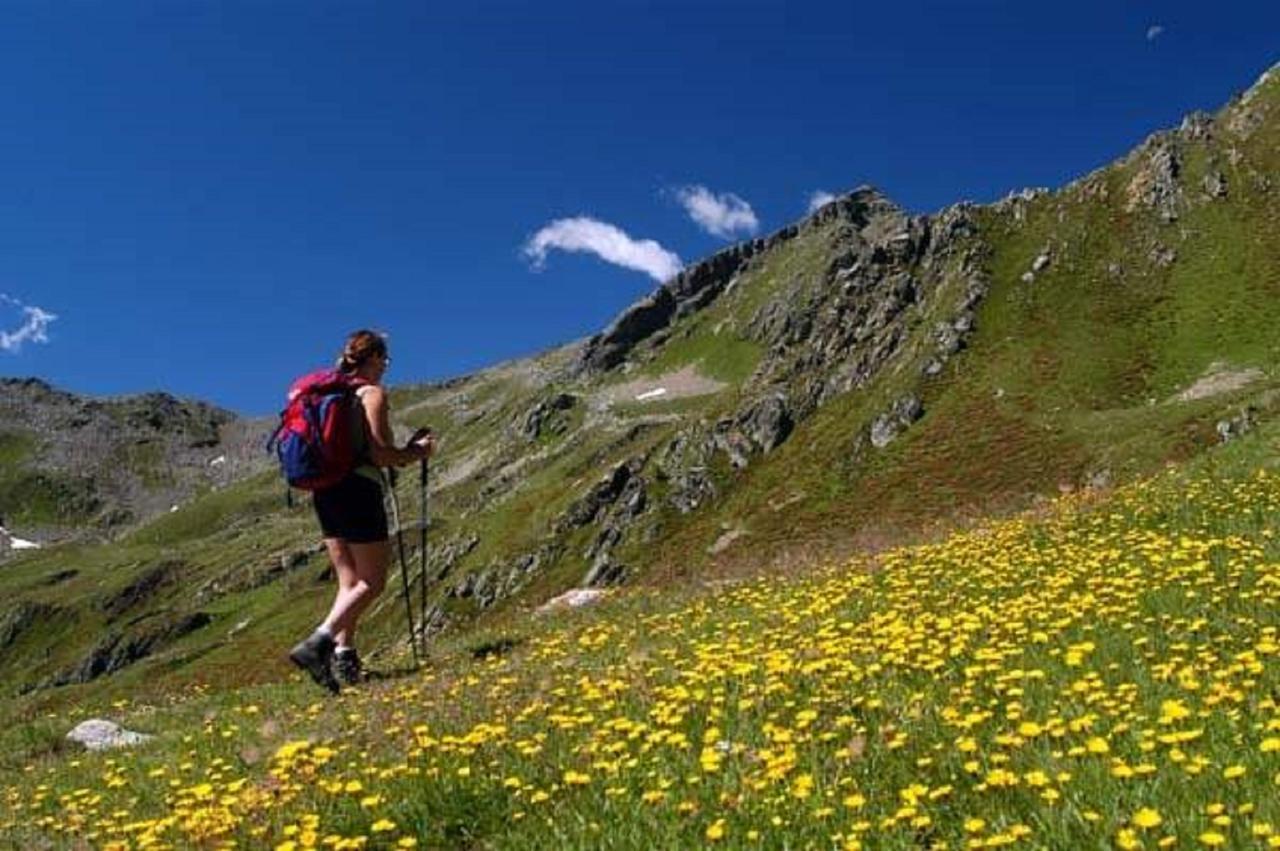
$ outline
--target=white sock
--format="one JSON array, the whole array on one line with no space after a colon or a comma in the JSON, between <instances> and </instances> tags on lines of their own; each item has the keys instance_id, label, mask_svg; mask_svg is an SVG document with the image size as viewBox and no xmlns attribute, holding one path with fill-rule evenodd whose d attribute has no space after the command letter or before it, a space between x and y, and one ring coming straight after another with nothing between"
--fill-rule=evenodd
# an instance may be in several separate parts
<instances>
[{"instance_id":1,"label":"white sock","mask_svg":"<svg viewBox=\"0 0 1280 851\"><path fill-rule=\"evenodd\" d=\"M335 648L335 652L338 654L343 654L347 653L354 652L355 648L353 646L338 644Z\"/></svg>"},{"instance_id":2,"label":"white sock","mask_svg":"<svg viewBox=\"0 0 1280 851\"><path fill-rule=\"evenodd\" d=\"M325 622L315 629L315 634L328 638L332 638L332 632Z\"/></svg>"}]
</instances>

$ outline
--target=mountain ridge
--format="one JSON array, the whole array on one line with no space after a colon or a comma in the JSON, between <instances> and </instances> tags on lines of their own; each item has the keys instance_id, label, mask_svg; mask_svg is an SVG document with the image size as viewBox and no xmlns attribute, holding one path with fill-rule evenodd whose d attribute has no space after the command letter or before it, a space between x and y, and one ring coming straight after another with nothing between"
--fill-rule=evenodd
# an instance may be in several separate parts
<instances>
[{"instance_id":1,"label":"mountain ridge","mask_svg":"<svg viewBox=\"0 0 1280 851\"><path fill-rule=\"evenodd\" d=\"M1280 173L1280 88L1274 68L1215 115L1195 115L1057 191L1024 190L987 205L959 202L932 214L910 215L872 188L861 186L794 225L715 253L627 308L596 335L445 382L390 388L401 432L430 423L441 433L443 452L435 464L430 530L431 631L516 618L567 587L708 578L736 571L785 568L799 559L927 534L934 526L1026 506L1061 490L1105 486L1199 454L1275 417L1280 374L1277 322L1280 200L1270 175ZM45 701L76 692L76 681L139 688L144 671L174 680L284 676L283 666L247 672L236 664L248 654L271 655L318 610L327 591L308 513L284 510L275 474L263 470L194 496L177 511L125 531L108 546L70 545L15 559L7 565L20 602L7 611L0 679ZM369 624L376 640L396 642L395 600L387 596ZM1217 373L1236 375L1203 396L1179 394ZM41 637L30 627L38 615L64 625ZM127 628L112 614L123 605L140 622ZM398 495L408 508L414 489L403 482Z\"/></svg>"}]
</instances>

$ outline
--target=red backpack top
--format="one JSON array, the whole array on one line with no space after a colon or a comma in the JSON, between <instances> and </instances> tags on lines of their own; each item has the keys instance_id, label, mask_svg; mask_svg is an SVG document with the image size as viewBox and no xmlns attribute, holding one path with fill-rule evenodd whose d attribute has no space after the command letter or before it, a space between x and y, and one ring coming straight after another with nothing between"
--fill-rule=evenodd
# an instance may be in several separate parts
<instances>
[{"instance_id":1,"label":"red backpack top","mask_svg":"<svg viewBox=\"0 0 1280 851\"><path fill-rule=\"evenodd\" d=\"M291 385L280 422L267 444L268 450L276 453L289 486L311 491L323 489L338 483L350 473L361 459L357 457L358 439L354 433L358 388L369 384L366 380L332 369L313 372L298 379Z\"/></svg>"}]
</instances>

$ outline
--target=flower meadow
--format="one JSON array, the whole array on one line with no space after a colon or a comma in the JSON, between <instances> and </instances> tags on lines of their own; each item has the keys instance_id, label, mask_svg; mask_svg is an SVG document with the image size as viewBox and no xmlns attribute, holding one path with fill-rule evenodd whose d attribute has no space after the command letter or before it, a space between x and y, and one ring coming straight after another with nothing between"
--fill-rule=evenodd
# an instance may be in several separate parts
<instances>
[{"instance_id":1,"label":"flower meadow","mask_svg":"<svg viewBox=\"0 0 1280 851\"><path fill-rule=\"evenodd\" d=\"M121 717L160 739L130 753L50 755L4 781L0 827L16 846L113 848L692 848L1215 848L1280 847L1280 540L1280 475L1261 469L1244 477L1162 475L1106 494L1076 493L1029 513L958 533L939 543L896 549L796 576L743 581L700 593L631 590L598 610L522 625L490 654L455 652L414 675L371 683L327 701L302 682L237 692L189 694L171 707L120 706Z\"/></svg>"}]
</instances>

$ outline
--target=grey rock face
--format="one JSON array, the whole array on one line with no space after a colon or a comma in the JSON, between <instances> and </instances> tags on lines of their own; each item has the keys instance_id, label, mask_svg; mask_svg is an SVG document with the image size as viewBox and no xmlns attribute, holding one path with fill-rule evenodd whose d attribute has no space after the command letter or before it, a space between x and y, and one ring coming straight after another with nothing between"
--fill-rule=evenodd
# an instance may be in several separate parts
<instances>
[{"instance_id":1,"label":"grey rock face","mask_svg":"<svg viewBox=\"0 0 1280 851\"><path fill-rule=\"evenodd\" d=\"M658 476L669 484L667 501L682 514L690 513L716 497L716 490L708 471L708 465L715 447L714 443L700 428L690 428L679 433L666 447L656 464Z\"/></svg>"},{"instance_id":2,"label":"grey rock face","mask_svg":"<svg viewBox=\"0 0 1280 851\"><path fill-rule=\"evenodd\" d=\"M566 393L558 393L548 399L542 400L524 414L520 421L519 432L526 440L536 440L545 430L554 433L563 433L567 426L563 418L556 415L571 409L577 404L577 397Z\"/></svg>"},{"instance_id":3,"label":"grey rock face","mask_svg":"<svg viewBox=\"0 0 1280 851\"><path fill-rule=\"evenodd\" d=\"M589 340L580 352L575 370L579 373L606 370L618 365L637 344L664 328L675 318L709 304L722 291L750 258L781 238L793 238L793 233L787 236L776 235L769 240L753 240L734 246L682 271L647 297L635 303L616 318L610 326Z\"/></svg>"},{"instance_id":4,"label":"grey rock face","mask_svg":"<svg viewBox=\"0 0 1280 851\"><path fill-rule=\"evenodd\" d=\"M594 486L581 498L573 503L555 524L555 531L561 532L579 528L597 520L605 508L613 504L624 491L633 474L630 464L618 464L609 475Z\"/></svg>"},{"instance_id":5,"label":"grey rock face","mask_svg":"<svg viewBox=\"0 0 1280 851\"><path fill-rule=\"evenodd\" d=\"M66 738L83 746L90 751L96 751L136 745L150 740L153 736L127 730L112 722L102 719L90 719L79 724L67 734Z\"/></svg>"},{"instance_id":6,"label":"grey rock face","mask_svg":"<svg viewBox=\"0 0 1280 851\"><path fill-rule=\"evenodd\" d=\"M1139 166L1127 189L1127 209L1131 212L1142 206L1155 211L1163 222L1170 223L1177 220L1182 202L1182 195L1179 180L1181 161L1176 139L1169 133L1154 134L1138 152Z\"/></svg>"},{"instance_id":7,"label":"grey rock face","mask_svg":"<svg viewBox=\"0 0 1280 851\"><path fill-rule=\"evenodd\" d=\"M882 449L889 445L901 432L923 416L924 411L922 403L917 397L907 396L894 403L890 410L876 418L870 429L870 438L872 445L878 449Z\"/></svg>"},{"instance_id":8,"label":"grey rock face","mask_svg":"<svg viewBox=\"0 0 1280 851\"><path fill-rule=\"evenodd\" d=\"M785 441L794 425L792 421L785 396L779 392L764 398L747 409L740 417L740 423L743 430L761 451L767 453Z\"/></svg>"}]
</instances>

